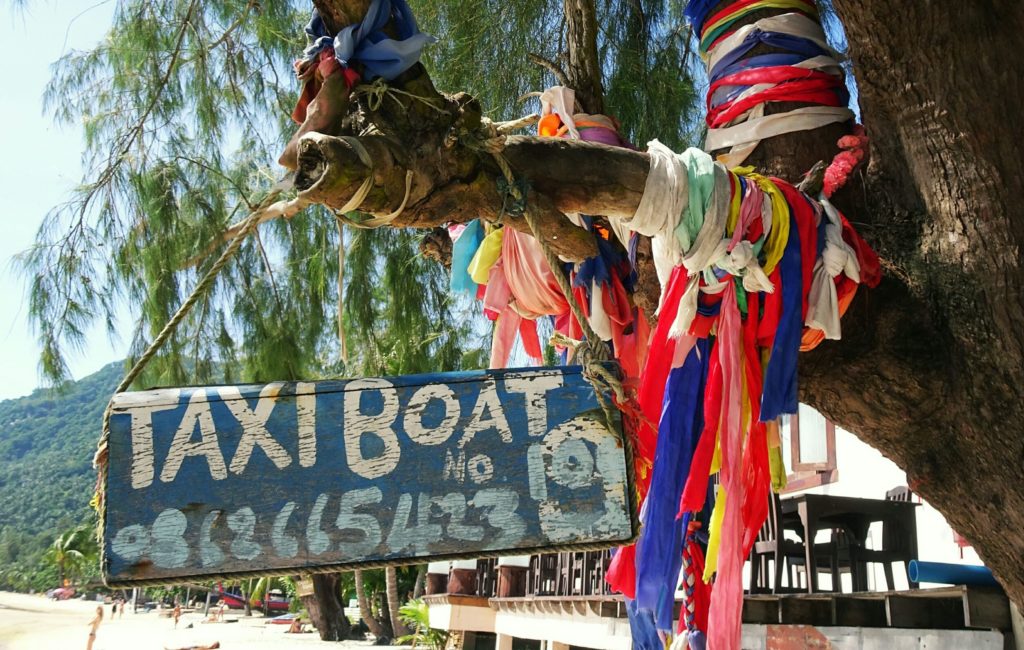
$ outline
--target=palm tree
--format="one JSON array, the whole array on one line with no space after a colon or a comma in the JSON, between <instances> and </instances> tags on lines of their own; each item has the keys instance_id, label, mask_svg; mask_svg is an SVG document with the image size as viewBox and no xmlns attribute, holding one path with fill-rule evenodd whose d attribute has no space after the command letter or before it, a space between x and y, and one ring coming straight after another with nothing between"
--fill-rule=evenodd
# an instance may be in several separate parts
<instances>
[{"instance_id":1,"label":"palm tree","mask_svg":"<svg viewBox=\"0 0 1024 650\"><path fill-rule=\"evenodd\" d=\"M406 643L411 642L414 648L418 646L424 645L431 650L443 650L447 644L448 632L444 630L429 628L429 612L426 603L421 599L413 599L401 607L399 614L404 623L414 629L411 633L396 639L398 643Z\"/></svg>"},{"instance_id":2,"label":"palm tree","mask_svg":"<svg viewBox=\"0 0 1024 650\"><path fill-rule=\"evenodd\" d=\"M44 560L57 567L60 586L64 585L66 572L68 572L73 576L76 569L80 567L86 559L86 554L79 548L82 544L81 536L83 531L76 529L59 535L50 546L44 556Z\"/></svg>"},{"instance_id":3,"label":"palm tree","mask_svg":"<svg viewBox=\"0 0 1024 650\"><path fill-rule=\"evenodd\" d=\"M366 592L364 580L364 574L362 570L356 569L354 573L355 586L360 615L372 635L380 639L384 634L383 626L381 624L373 614L371 604Z\"/></svg>"},{"instance_id":4,"label":"palm tree","mask_svg":"<svg viewBox=\"0 0 1024 650\"><path fill-rule=\"evenodd\" d=\"M401 605L399 599L397 575L396 568L392 566L385 569L386 588L387 592L388 608L393 632L395 637L407 636L409 632L400 615L400 611Z\"/></svg>"}]
</instances>

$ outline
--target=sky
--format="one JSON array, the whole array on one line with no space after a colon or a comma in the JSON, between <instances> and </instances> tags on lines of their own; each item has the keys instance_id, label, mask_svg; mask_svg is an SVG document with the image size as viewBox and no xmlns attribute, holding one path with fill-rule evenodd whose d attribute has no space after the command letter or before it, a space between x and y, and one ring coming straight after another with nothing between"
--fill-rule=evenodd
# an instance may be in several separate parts
<instances>
[{"instance_id":1,"label":"sky","mask_svg":"<svg viewBox=\"0 0 1024 650\"><path fill-rule=\"evenodd\" d=\"M69 197L70 190L81 180L82 131L78 126L56 127L42 112L42 96L50 74L50 65L68 50L92 48L103 36L111 21L116 2L91 0L38 0L18 9L0 1L0 59L5 62L0 73L4 90L0 97L0 174L0 195L5 205L0 250L0 367L0 400L25 395L40 385L38 368L39 346L28 322L26 283L14 267L11 257L29 247L44 216L53 206ZM84 351L67 351L72 377L77 379L90 374L110 362L125 357L129 342L127 334L119 341L110 341L101 326L89 332ZM125 332L130 331L130 323L120 323Z\"/></svg>"}]
</instances>

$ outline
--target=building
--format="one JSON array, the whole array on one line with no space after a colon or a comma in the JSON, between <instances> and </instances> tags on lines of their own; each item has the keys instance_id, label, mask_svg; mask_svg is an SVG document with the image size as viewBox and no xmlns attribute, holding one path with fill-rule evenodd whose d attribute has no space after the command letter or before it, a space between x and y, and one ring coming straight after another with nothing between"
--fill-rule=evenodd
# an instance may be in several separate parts
<instances>
[{"instance_id":1,"label":"building","mask_svg":"<svg viewBox=\"0 0 1024 650\"><path fill-rule=\"evenodd\" d=\"M431 627L451 631L450 647L474 650L631 650L632 640L622 597L611 593L603 579L611 556L609 551L552 554L430 564L427 594ZM883 592L886 585L881 567L872 564L867 577L868 592L852 595L847 574L842 594L822 593L781 596L749 596L744 607L743 649L824 647L837 648L905 648L997 650L1014 647L1010 606L1000 590L959 587L908 590L906 571L894 571L896 592ZM906 485L906 475L884 456L802 404L799 415L784 423L781 432L789 484L782 497L806 493L881 499L893 487ZM921 502L916 521L919 557L933 561L979 564L978 555L955 534L936 509ZM869 544L882 537L878 523L868 533ZM827 581L820 588L831 589Z\"/></svg>"}]
</instances>

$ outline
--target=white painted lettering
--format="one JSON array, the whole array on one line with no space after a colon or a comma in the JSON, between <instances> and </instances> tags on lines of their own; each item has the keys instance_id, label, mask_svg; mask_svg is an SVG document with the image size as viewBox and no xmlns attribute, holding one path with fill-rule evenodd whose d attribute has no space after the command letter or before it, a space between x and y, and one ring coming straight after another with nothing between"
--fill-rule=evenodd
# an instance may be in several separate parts
<instances>
[{"instance_id":1,"label":"white painted lettering","mask_svg":"<svg viewBox=\"0 0 1024 650\"><path fill-rule=\"evenodd\" d=\"M154 476L153 427L152 417L154 413L173 410L178 407L178 404L157 406L140 406L130 409L130 423L132 452L131 477L132 488L137 489L147 487L153 482ZM179 389L173 389L172 398L176 401L180 393Z\"/></svg>"},{"instance_id":2,"label":"white painted lettering","mask_svg":"<svg viewBox=\"0 0 1024 650\"><path fill-rule=\"evenodd\" d=\"M483 454L476 454L469 462L467 467L469 476L472 481L477 484L482 484L488 482L493 478L494 472L493 464L490 458Z\"/></svg>"},{"instance_id":3,"label":"white painted lettering","mask_svg":"<svg viewBox=\"0 0 1024 650\"><path fill-rule=\"evenodd\" d=\"M498 396L494 380L489 378L483 382L469 422L465 425L463 436L459 443L460 447L464 447L479 433L494 429L499 433L503 442L508 443L512 442L512 433L507 421L502 405Z\"/></svg>"},{"instance_id":4,"label":"white painted lettering","mask_svg":"<svg viewBox=\"0 0 1024 650\"><path fill-rule=\"evenodd\" d=\"M456 482L461 483L465 481L465 472L466 456L465 452L461 450L455 456L450 448L446 452L444 467L442 475L442 480L452 480Z\"/></svg>"},{"instance_id":5,"label":"white painted lettering","mask_svg":"<svg viewBox=\"0 0 1024 650\"><path fill-rule=\"evenodd\" d=\"M392 553L400 553L407 549L412 549L412 556L419 557L429 555L428 544L441 540L442 530L440 524L427 523L429 519L430 499L420 499L417 510L417 524L411 524L413 501L413 495L406 493L400 495L391 529L387 538L387 543Z\"/></svg>"},{"instance_id":6,"label":"white painted lettering","mask_svg":"<svg viewBox=\"0 0 1024 650\"><path fill-rule=\"evenodd\" d=\"M152 527L152 548L150 554L152 560L155 565L162 568L177 568L183 566L187 561L190 553L188 545L183 536L187 527L187 517L177 509L166 509L158 515Z\"/></svg>"},{"instance_id":7,"label":"white painted lettering","mask_svg":"<svg viewBox=\"0 0 1024 650\"><path fill-rule=\"evenodd\" d=\"M312 467L316 462L317 445L316 436L316 383L298 383L296 387L296 401L298 444L298 459L301 467Z\"/></svg>"},{"instance_id":8,"label":"white painted lettering","mask_svg":"<svg viewBox=\"0 0 1024 650\"><path fill-rule=\"evenodd\" d=\"M256 521L255 513L251 508L246 506L233 513L228 514L227 525L236 535L230 546L231 554L236 558L242 560L252 560L261 554L262 548L253 538Z\"/></svg>"},{"instance_id":9,"label":"white painted lettering","mask_svg":"<svg viewBox=\"0 0 1024 650\"><path fill-rule=\"evenodd\" d=\"M553 374L549 375L538 375L522 377L508 377L503 381L507 392L524 393L528 426L528 434L532 437L543 437L548 432L547 419L547 392L554 389L561 388L564 384L564 378L562 374Z\"/></svg>"},{"instance_id":10,"label":"white painted lettering","mask_svg":"<svg viewBox=\"0 0 1024 650\"><path fill-rule=\"evenodd\" d=\"M119 530L111 541L111 551L128 563L134 563L141 559L149 550L151 542L150 530L144 525L137 524L128 526Z\"/></svg>"},{"instance_id":11,"label":"white painted lettering","mask_svg":"<svg viewBox=\"0 0 1024 650\"><path fill-rule=\"evenodd\" d=\"M399 461L401 451L397 437L393 428L397 419L399 410L399 400L392 383L377 377L350 381L346 386L344 397L344 406L343 427L347 462L352 471L365 478L373 479L385 476L394 470ZM370 391L375 391L381 398L383 403L380 412L373 414L363 413L361 406L361 398ZM363 456L362 441L364 435L374 435L383 445L383 452L370 457Z\"/></svg>"},{"instance_id":12,"label":"white painted lettering","mask_svg":"<svg viewBox=\"0 0 1024 650\"><path fill-rule=\"evenodd\" d=\"M239 475L243 473L255 447L258 445L279 470L291 465L292 459L283 446L272 437L267 428L267 424L276 403L277 396L283 385L279 382L266 385L261 390L255 409L250 409L236 386L228 386L217 389L224 403L241 425L242 433L237 449L229 467L231 472Z\"/></svg>"},{"instance_id":13,"label":"white painted lettering","mask_svg":"<svg viewBox=\"0 0 1024 650\"><path fill-rule=\"evenodd\" d=\"M403 419L404 429L409 438L418 444L427 445L440 445L447 441L454 432L460 416L460 406L454 391L445 384L430 384L419 388L412 396L406 405ZM423 423L424 412L429 404L435 400L440 402L444 410L440 421L435 427L427 428Z\"/></svg>"},{"instance_id":14,"label":"white painted lettering","mask_svg":"<svg viewBox=\"0 0 1024 650\"><path fill-rule=\"evenodd\" d=\"M307 524L306 537L307 548L310 554L319 555L330 549L330 540L326 532L321 529L321 524L324 511L329 497L324 492L317 497L312 509Z\"/></svg>"},{"instance_id":15,"label":"white painted lettering","mask_svg":"<svg viewBox=\"0 0 1024 650\"><path fill-rule=\"evenodd\" d=\"M449 515L450 517L445 527L446 534L455 539L466 541L480 541L484 535L484 527L476 525L466 525L466 497L462 494L453 492L440 497L431 498L432 504L436 505L441 512L441 516ZM426 499L426 495L420 494L420 500Z\"/></svg>"},{"instance_id":16,"label":"white painted lettering","mask_svg":"<svg viewBox=\"0 0 1024 650\"><path fill-rule=\"evenodd\" d=\"M218 545L212 541L212 527L224 511L218 510L213 510L205 516L200 529L200 537L199 542L200 558L203 566L208 567L221 564L224 560L224 554Z\"/></svg>"},{"instance_id":17,"label":"white painted lettering","mask_svg":"<svg viewBox=\"0 0 1024 650\"><path fill-rule=\"evenodd\" d=\"M275 518L271 534L271 541L276 554L280 557L289 558L295 557L298 552L298 541L294 536L287 533L286 531L289 519L296 507L295 502L287 502Z\"/></svg>"},{"instance_id":18,"label":"white painted lettering","mask_svg":"<svg viewBox=\"0 0 1024 650\"><path fill-rule=\"evenodd\" d=\"M490 549L510 549L516 547L526 532L526 521L516 512L519 501L519 495L515 490L504 488L488 488L480 490L475 494L471 506L483 510L483 517L489 525L500 530L498 534L484 547Z\"/></svg>"},{"instance_id":19,"label":"white painted lettering","mask_svg":"<svg viewBox=\"0 0 1024 650\"><path fill-rule=\"evenodd\" d=\"M538 501L547 499L547 486L546 471L543 458L543 451L544 447L542 443L536 443L530 445L527 450L528 472L528 477L530 493L531 498Z\"/></svg>"},{"instance_id":20,"label":"white painted lettering","mask_svg":"<svg viewBox=\"0 0 1024 650\"><path fill-rule=\"evenodd\" d=\"M175 479L185 458L192 456L202 456L206 458L211 476L215 481L227 478L227 472L220 448L209 405L205 393L199 390L192 395L172 442L160 477L162 482L170 482ZM200 435L200 440L193 442L192 437L198 427Z\"/></svg>"},{"instance_id":21,"label":"white painted lettering","mask_svg":"<svg viewBox=\"0 0 1024 650\"><path fill-rule=\"evenodd\" d=\"M377 487L371 487L349 491L343 494L336 523L337 528L341 531L356 531L362 534L362 539L355 541L342 541L339 546L340 552L348 559L359 559L373 552L381 542L382 536L380 525L374 515L356 512L357 507L380 504L383 498L381 490Z\"/></svg>"}]
</instances>

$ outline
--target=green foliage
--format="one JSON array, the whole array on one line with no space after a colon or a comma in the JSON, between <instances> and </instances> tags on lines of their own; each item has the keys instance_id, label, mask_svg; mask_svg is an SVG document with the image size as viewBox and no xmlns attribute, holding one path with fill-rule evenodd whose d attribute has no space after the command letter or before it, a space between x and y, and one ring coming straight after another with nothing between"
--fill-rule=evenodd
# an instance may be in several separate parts
<instances>
[{"instance_id":1,"label":"green foliage","mask_svg":"<svg viewBox=\"0 0 1024 650\"><path fill-rule=\"evenodd\" d=\"M60 391L40 389L25 397L0 402L0 588L35 589L56 587L58 577L56 567L42 564L42 557L59 533L83 526L91 531L94 526L93 512L88 505L94 490L95 476L91 464L103 411L123 372L123 363L114 363L79 381L63 385ZM95 575L99 568L88 565L85 576Z\"/></svg>"},{"instance_id":2,"label":"green foliage","mask_svg":"<svg viewBox=\"0 0 1024 650\"><path fill-rule=\"evenodd\" d=\"M399 616L403 623L413 630L411 634L400 637L396 641L401 644L411 643L415 646L425 645L432 650L444 650L448 639L448 631L429 628L429 611L425 602L421 598L409 601L399 609Z\"/></svg>"},{"instance_id":3,"label":"green foliage","mask_svg":"<svg viewBox=\"0 0 1024 650\"><path fill-rule=\"evenodd\" d=\"M499 3L476 0L453 2L445 0L409 0L423 30L439 36L439 41L425 51L425 61L437 88L450 92L464 90L475 96L494 119L511 119L537 109L534 105L523 106L522 96L558 83L553 74L529 61L532 53L560 65L566 52L563 4L533 0ZM598 42L607 112L621 121L623 134L639 146L656 137L677 150L692 144L699 133L700 112L691 71L698 64L690 48L690 31L682 16L685 0L595 0L599 30Z\"/></svg>"},{"instance_id":4,"label":"green foliage","mask_svg":"<svg viewBox=\"0 0 1024 650\"><path fill-rule=\"evenodd\" d=\"M118 311L130 306L134 323L132 354L141 354L225 245L222 234L281 173L271 165L294 127L288 118L298 87L289 70L290 59L301 49L308 2L261 3L237 0L200 3L195 0L120 0L110 32L93 50L67 53L54 66L44 106L57 122L83 125L85 179L70 201L54 209L40 228L36 245L18 258L29 285L29 315L38 332L43 376L58 382L67 376L66 351L87 345L83 333L99 319L114 333ZM314 378L345 373L337 340L337 228L328 212L315 207L292 219L269 223L247 242L147 370L140 384L204 383L222 368L226 381ZM453 327L455 307L447 301L444 273L416 257L416 235L385 231L355 234L346 276L345 330L351 334L356 368L393 371L450 369L481 360L478 345L472 358L462 359L469 319ZM566 48L561 6L536 0L504 4L415 0L412 5L424 29L440 37L425 58L439 88L471 91L496 118L522 114L517 97L551 83L550 73L528 62L531 52L556 61ZM624 133L640 144L655 135L675 147L690 130L694 95L680 1L596 0L601 28L599 43L610 112L622 120Z\"/></svg>"}]
</instances>

